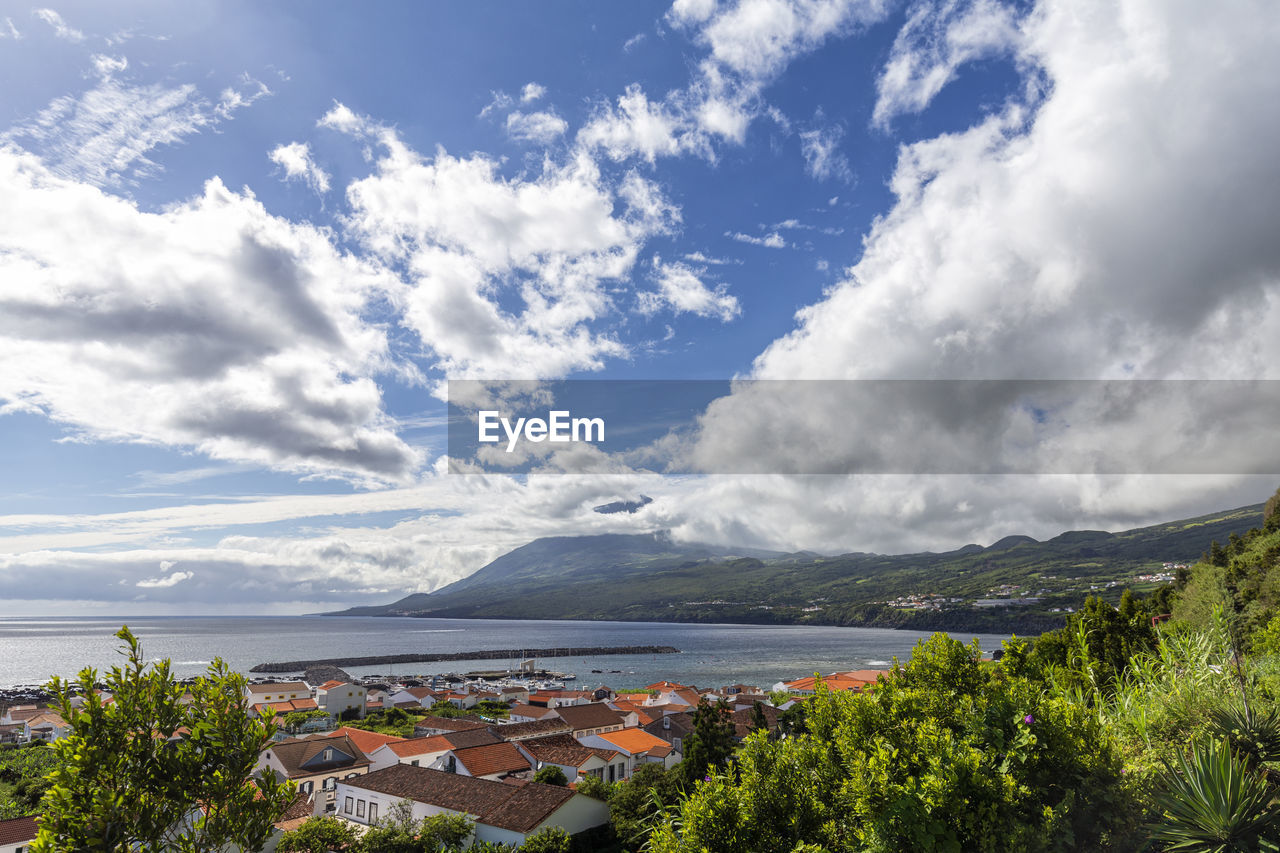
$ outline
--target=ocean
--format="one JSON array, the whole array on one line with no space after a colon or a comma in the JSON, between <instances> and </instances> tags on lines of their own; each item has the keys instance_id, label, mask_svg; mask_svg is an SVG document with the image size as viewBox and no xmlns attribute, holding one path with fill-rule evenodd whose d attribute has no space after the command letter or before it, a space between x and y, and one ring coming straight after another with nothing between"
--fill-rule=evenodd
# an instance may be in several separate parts
<instances>
[{"instance_id":1,"label":"ocean","mask_svg":"<svg viewBox=\"0 0 1280 853\"><path fill-rule=\"evenodd\" d=\"M200 675L219 656L234 670L248 674L251 667L263 662L411 653L453 652L487 649L671 645L681 650L681 654L539 658L545 668L577 675L577 686L639 687L665 679L707 688L739 682L768 688L776 682L834 670L887 667L895 656L906 661L914 644L928 633L887 629L569 621L474 620L378 617L186 617L0 618L0 687L43 684L53 675L73 676L88 665L102 671L121 662L120 642L112 635L124 623L139 637L148 660L169 659L178 677ZM477 660L345 668L352 675L404 676L503 668L516 662ZM999 648L1002 636L975 635L985 652ZM955 635L967 643L974 635Z\"/></svg>"}]
</instances>

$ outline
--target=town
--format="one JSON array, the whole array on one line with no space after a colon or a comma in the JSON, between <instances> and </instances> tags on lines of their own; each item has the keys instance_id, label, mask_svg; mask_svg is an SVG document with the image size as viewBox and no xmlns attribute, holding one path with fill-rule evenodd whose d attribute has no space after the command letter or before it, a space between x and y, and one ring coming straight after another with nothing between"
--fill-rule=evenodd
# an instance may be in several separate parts
<instances>
[{"instance_id":1,"label":"town","mask_svg":"<svg viewBox=\"0 0 1280 853\"><path fill-rule=\"evenodd\" d=\"M273 740L258 756L257 771L294 784L298 795L276 824L264 851L274 851L282 836L315 818L337 818L361 833L393 814L407 814L416 820L439 815L465 816L473 821L474 841L518 846L551 827L574 837L610 823L609 805L578 790L589 778L604 783L624 782L649 763L668 770L681 762L699 705L717 707L731 726L735 743L761 727L778 736L785 727L786 715L815 695L821 682L827 690L860 692L871 687L887 671L867 669L812 675L763 687L735 683L710 690L664 680L627 692L602 684L590 689L566 689L564 682L515 677L458 681L442 676L352 678L334 667L323 667L300 680L245 682L243 702L251 715L277 724ZM69 733L69 726L55 710L38 702L0 708L0 743L55 742ZM0 821L0 853L23 853L37 834L36 816ZM386 733L397 720L404 735ZM111 695L99 692L101 702L111 703Z\"/></svg>"}]
</instances>

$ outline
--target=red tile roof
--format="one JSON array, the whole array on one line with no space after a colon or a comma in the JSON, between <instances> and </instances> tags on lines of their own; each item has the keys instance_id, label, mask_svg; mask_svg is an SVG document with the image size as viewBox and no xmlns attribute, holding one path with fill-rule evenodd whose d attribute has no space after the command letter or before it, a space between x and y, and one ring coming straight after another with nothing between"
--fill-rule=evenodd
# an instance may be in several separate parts
<instances>
[{"instance_id":1,"label":"red tile roof","mask_svg":"<svg viewBox=\"0 0 1280 853\"><path fill-rule=\"evenodd\" d=\"M401 741L406 739L398 737L344 726L326 734L325 737L349 737L352 742L366 754L370 753L386 743L392 743Z\"/></svg>"},{"instance_id":2,"label":"red tile roof","mask_svg":"<svg viewBox=\"0 0 1280 853\"><path fill-rule=\"evenodd\" d=\"M665 756L670 753L670 745L660 738L638 728L629 728L617 731L599 734L598 736L619 749L633 755L644 753Z\"/></svg>"},{"instance_id":3,"label":"red tile roof","mask_svg":"<svg viewBox=\"0 0 1280 853\"><path fill-rule=\"evenodd\" d=\"M515 745L504 741L498 743L457 749L453 750L453 754L472 776L482 776L531 770L531 765Z\"/></svg>"},{"instance_id":4,"label":"red tile roof","mask_svg":"<svg viewBox=\"0 0 1280 853\"><path fill-rule=\"evenodd\" d=\"M522 833L530 832L576 795L573 791L564 787L535 783L518 786L408 765L395 766L340 783L353 788L369 790L409 799L457 812L474 815L480 823Z\"/></svg>"},{"instance_id":5,"label":"red tile roof","mask_svg":"<svg viewBox=\"0 0 1280 853\"><path fill-rule=\"evenodd\" d=\"M0 821L0 845L7 845L20 844L34 840L38 832L36 817L30 816Z\"/></svg>"}]
</instances>

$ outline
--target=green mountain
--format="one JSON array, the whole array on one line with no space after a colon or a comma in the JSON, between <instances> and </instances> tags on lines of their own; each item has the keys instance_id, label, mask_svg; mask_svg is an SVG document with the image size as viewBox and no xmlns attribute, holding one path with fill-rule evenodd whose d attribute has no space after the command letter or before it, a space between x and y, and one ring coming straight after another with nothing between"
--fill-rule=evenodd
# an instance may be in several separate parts
<instances>
[{"instance_id":1,"label":"green mountain","mask_svg":"<svg viewBox=\"0 0 1280 853\"><path fill-rule=\"evenodd\" d=\"M853 625L934 629L1036 632L1060 625L1065 608L1077 607L1090 594L1117 598L1126 587L1145 593L1164 585L1176 570L1165 564L1193 564L1214 540L1223 542L1262 524L1263 505L1258 505L1122 532L1070 531L1043 542L1024 536L1008 536L987 547L971 544L950 552L891 555L856 553L827 558L807 551L793 554L673 543L667 534L558 537L536 540L503 556L467 578L430 594L414 594L386 606L353 608L342 615L402 615L471 618L574 619Z\"/></svg>"}]
</instances>

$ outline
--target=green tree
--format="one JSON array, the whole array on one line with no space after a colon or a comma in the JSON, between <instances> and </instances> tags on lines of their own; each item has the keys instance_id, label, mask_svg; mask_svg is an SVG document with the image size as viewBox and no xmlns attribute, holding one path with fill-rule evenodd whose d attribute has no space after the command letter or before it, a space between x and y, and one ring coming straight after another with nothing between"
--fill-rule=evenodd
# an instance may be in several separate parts
<instances>
[{"instance_id":1,"label":"green tree","mask_svg":"<svg viewBox=\"0 0 1280 853\"><path fill-rule=\"evenodd\" d=\"M53 745L62 764L49 775L53 787L44 795L39 835L31 850L43 853L90 849L98 851L215 851L232 844L257 850L294 796L294 785L280 782L272 773L254 777L259 751L270 742L275 726L250 716L244 702L244 677L229 671L220 658L211 665L206 675L187 685L176 683L167 660L147 666L138 641L125 626L116 634L125 644L126 665L114 667L102 680L114 701L105 704L94 690L100 680L97 671L85 668L74 683L55 678L49 688L57 697L71 732ZM85 699L80 710L71 705L74 686Z\"/></svg>"},{"instance_id":2,"label":"green tree","mask_svg":"<svg viewBox=\"0 0 1280 853\"><path fill-rule=\"evenodd\" d=\"M683 780L679 767L667 770L657 763L644 763L638 767L629 780L618 783L613 787L609 801L611 822L625 850L638 851L643 847L656 820L664 810L675 807L680 799Z\"/></svg>"},{"instance_id":3,"label":"green tree","mask_svg":"<svg viewBox=\"0 0 1280 853\"><path fill-rule=\"evenodd\" d=\"M570 836L563 828L549 826L528 837L519 849L523 853L569 853L571 844Z\"/></svg>"},{"instance_id":4,"label":"green tree","mask_svg":"<svg viewBox=\"0 0 1280 853\"><path fill-rule=\"evenodd\" d=\"M735 773L719 772L698 787L652 833L649 849L657 853L734 853L746 849L761 853L790 853L797 849L856 850L862 853L896 853L900 851L972 851L986 853L1105 849L1122 795L1120 761L1095 712L1046 692L1040 684L982 664L979 650L939 634L918 646L906 667L898 667L870 693L831 693L820 687L808 713L809 733L775 741L753 732L736 757Z\"/></svg>"},{"instance_id":5,"label":"green tree","mask_svg":"<svg viewBox=\"0 0 1280 853\"><path fill-rule=\"evenodd\" d=\"M334 817L321 817L308 819L298 828L283 834L277 848L282 853L328 853L333 850L343 850L357 841L359 835L352 825L347 822Z\"/></svg>"},{"instance_id":6,"label":"green tree","mask_svg":"<svg viewBox=\"0 0 1280 853\"><path fill-rule=\"evenodd\" d=\"M537 770L534 776L533 781L545 784L554 785L564 787L568 785L568 781L562 769L556 765L550 764L542 767Z\"/></svg>"},{"instance_id":7,"label":"green tree","mask_svg":"<svg viewBox=\"0 0 1280 853\"><path fill-rule=\"evenodd\" d=\"M711 770L723 767L734 753L735 748L734 729L731 710L722 702L711 703L703 697L695 710L693 716L693 729L683 742L684 757L681 764L687 784L691 785L703 777Z\"/></svg>"}]
</instances>

